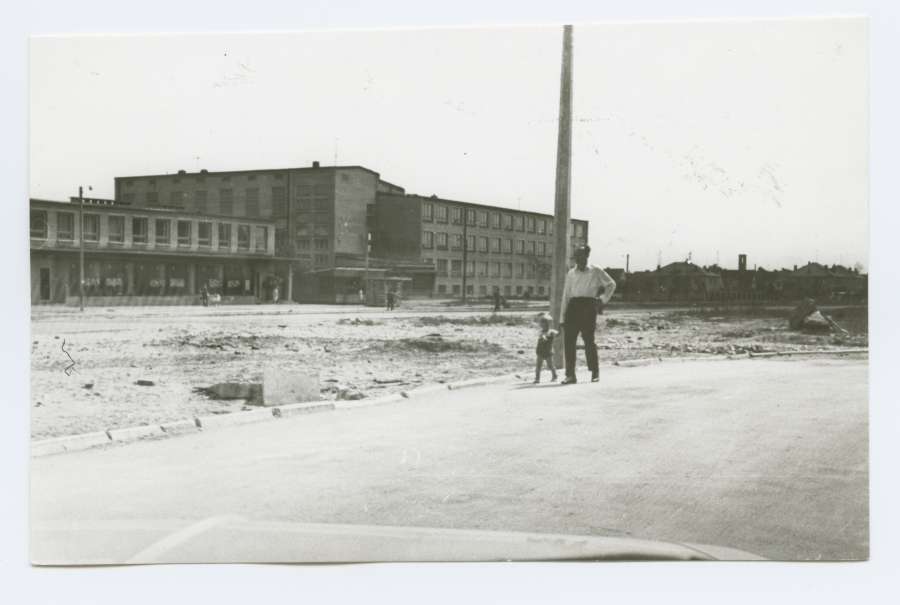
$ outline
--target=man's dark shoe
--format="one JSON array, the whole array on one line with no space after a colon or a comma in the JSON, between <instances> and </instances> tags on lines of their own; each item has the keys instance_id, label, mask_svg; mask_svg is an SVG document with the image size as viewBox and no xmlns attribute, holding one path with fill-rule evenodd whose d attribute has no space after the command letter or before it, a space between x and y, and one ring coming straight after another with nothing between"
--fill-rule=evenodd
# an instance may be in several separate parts
<instances>
[{"instance_id":1,"label":"man's dark shoe","mask_svg":"<svg viewBox=\"0 0 900 605\"><path fill-rule=\"evenodd\" d=\"M569 384L573 384L577 383L577 379L573 376L567 376L562 380L560 384L563 385Z\"/></svg>"},{"instance_id":2,"label":"man's dark shoe","mask_svg":"<svg viewBox=\"0 0 900 605\"><path fill-rule=\"evenodd\" d=\"M599 372L592 372L591 381L592 383L600 381L599 380Z\"/></svg>"}]
</instances>

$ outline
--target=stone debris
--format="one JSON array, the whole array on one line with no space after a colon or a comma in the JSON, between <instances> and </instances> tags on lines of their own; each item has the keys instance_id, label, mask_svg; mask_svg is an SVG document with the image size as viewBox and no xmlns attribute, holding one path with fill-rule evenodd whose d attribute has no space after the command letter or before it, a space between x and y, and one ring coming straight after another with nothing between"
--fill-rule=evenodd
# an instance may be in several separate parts
<instances>
[{"instance_id":1,"label":"stone debris","mask_svg":"<svg viewBox=\"0 0 900 605\"><path fill-rule=\"evenodd\" d=\"M155 382L151 380L145 379L138 379L135 383L136 385L141 386L154 386Z\"/></svg>"}]
</instances>

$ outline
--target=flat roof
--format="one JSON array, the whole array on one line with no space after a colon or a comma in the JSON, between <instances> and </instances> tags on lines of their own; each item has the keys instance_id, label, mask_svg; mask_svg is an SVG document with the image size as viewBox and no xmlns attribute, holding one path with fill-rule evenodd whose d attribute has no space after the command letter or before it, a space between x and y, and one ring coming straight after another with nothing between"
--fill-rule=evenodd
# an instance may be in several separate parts
<instances>
[{"instance_id":1,"label":"flat roof","mask_svg":"<svg viewBox=\"0 0 900 605\"><path fill-rule=\"evenodd\" d=\"M362 170L371 173L380 178L380 173L365 167L357 165L321 166L316 167L312 166L262 169L254 169L223 171L189 172L188 171L171 173L121 176L114 177L114 180L127 179L159 178L178 177L190 177L197 176L202 177L220 175L255 174L268 173L278 173L298 171L331 170L354 169Z\"/></svg>"},{"instance_id":2,"label":"flat roof","mask_svg":"<svg viewBox=\"0 0 900 605\"><path fill-rule=\"evenodd\" d=\"M529 214L546 218L554 218L552 214L538 212L530 210L515 209L507 207L487 204L448 199L444 198L405 193L405 194L382 192L378 192L377 196L391 196L399 198L416 198L419 200L431 202L440 202L457 204L469 207L479 208L514 213ZM570 217L570 220L579 222L588 223L588 220Z\"/></svg>"},{"instance_id":3,"label":"flat roof","mask_svg":"<svg viewBox=\"0 0 900 605\"><path fill-rule=\"evenodd\" d=\"M102 204L84 204L84 212L104 212L116 214L121 213L146 214L172 214L189 218L207 218L221 220L227 220L231 222L262 223L268 226L276 223L275 219L230 216L205 213L197 213L175 208L142 207L119 203L110 205ZM51 200L36 198L29 198L30 204L44 205L55 209L64 210L78 211L80 205L69 201Z\"/></svg>"}]
</instances>

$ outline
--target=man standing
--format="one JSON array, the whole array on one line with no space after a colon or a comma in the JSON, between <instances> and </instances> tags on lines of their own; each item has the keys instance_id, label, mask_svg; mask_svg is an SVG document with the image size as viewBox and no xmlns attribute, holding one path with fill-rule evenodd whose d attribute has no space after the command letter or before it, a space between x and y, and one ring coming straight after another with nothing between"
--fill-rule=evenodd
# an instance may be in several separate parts
<instances>
[{"instance_id":1,"label":"man standing","mask_svg":"<svg viewBox=\"0 0 900 605\"><path fill-rule=\"evenodd\" d=\"M597 313L611 299L616 287L615 281L601 268L587 264L591 247L584 245L577 248L574 253L576 266L567 272L563 291L561 324L564 328L565 379L560 384L572 384L577 382L575 374L577 336L580 332L584 345L587 364L591 372L591 382L599 381L599 369L596 346L594 340Z\"/></svg>"}]
</instances>

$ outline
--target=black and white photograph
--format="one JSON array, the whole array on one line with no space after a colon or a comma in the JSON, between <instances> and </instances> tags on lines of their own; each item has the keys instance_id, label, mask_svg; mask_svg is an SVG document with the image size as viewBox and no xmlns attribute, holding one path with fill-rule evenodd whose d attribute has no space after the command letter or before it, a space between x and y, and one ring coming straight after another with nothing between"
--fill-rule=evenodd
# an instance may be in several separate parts
<instances>
[{"instance_id":1,"label":"black and white photograph","mask_svg":"<svg viewBox=\"0 0 900 605\"><path fill-rule=\"evenodd\" d=\"M33 566L229 563L752 561L865 561L869 559L869 20L862 16L806 17L201 33L41 34L28 39L28 167L30 350L29 558Z\"/></svg>"}]
</instances>

